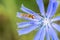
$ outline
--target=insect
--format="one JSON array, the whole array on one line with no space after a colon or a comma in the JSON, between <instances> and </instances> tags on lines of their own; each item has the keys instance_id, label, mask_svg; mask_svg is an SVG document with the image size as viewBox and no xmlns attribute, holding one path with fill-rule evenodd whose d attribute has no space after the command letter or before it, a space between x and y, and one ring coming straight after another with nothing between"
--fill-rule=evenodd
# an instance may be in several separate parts
<instances>
[{"instance_id":1,"label":"insect","mask_svg":"<svg viewBox=\"0 0 60 40\"><path fill-rule=\"evenodd\" d=\"M35 18L35 16L30 14L24 14L24 13L20 15L23 17L25 17L33 19Z\"/></svg>"}]
</instances>

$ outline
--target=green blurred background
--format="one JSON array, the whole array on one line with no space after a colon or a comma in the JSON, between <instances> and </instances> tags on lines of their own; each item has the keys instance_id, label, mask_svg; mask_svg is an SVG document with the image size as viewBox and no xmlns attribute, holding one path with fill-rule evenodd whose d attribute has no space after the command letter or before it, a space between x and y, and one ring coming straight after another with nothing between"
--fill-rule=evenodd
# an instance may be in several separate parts
<instances>
[{"instance_id":1,"label":"green blurred background","mask_svg":"<svg viewBox=\"0 0 60 40\"><path fill-rule=\"evenodd\" d=\"M0 40L33 40L34 37L37 31L36 30L28 34L20 36L18 35L17 30L18 29L16 23L19 22L25 21L27 20L20 19L16 17L16 13L18 12L22 12L22 10L20 8L22 4L26 7L38 13L39 13L39 9L36 3L36 0L0 0ZM59 6L57 11L54 17L59 16L60 16L60 6ZM48 0L44 0L45 9L45 11L48 5ZM60 33L58 32L57 31L58 35L59 39L60 37ZM59 24L60 24L60 20L59 22L55 22Z\"/></svg>"}]
</instances>

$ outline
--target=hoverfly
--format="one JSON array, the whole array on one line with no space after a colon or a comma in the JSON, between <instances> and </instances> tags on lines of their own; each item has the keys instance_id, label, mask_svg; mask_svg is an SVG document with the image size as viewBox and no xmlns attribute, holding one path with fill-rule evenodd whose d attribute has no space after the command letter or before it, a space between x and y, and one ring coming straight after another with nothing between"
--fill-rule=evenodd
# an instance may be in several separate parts
<instances>
[{"instance_id":1,"label":"hoverfly","mask_svg":"<svg viewBox=\"0 0 60 40\"><path fill-rule=\"evenodd\" d=\"M26 14L22 13L21 16L24 17L30 18L33 19L35 18L35 16L30 14Z\"/></svg>"}]
</instances>

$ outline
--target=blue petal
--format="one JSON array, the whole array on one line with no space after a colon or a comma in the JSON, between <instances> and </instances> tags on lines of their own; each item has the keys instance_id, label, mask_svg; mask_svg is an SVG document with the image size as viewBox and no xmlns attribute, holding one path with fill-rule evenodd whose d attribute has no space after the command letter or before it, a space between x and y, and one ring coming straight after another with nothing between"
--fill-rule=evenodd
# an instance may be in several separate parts
<instances>
[{"instance_id":1,"label":"blue petal","mask_svg":"<svg viewBox=\"0 0 60 40\"><path fill-rule=\"evenodd\" d=\"M50 35L48 30L49 30L48 26L46 26L46 40L50 40Z\"/></svg>"},{"instance_id":2,"label":"blue petal","mask_svg":"<svg viewBox=\"0 0 60 40\"><path fill-rule=\"evenodd\" d=\"M20 15L24 13L17 12L17 17L20 18L27 20L34 21L40 21L38 19L34 19L22 16Z\"/></svg>"},{"instance_id":3,"label":"blue petal","mask_svg":"<svg viewBox=\"0 0 60 40\"><path fill-rule=\"evenodd\" d=\"M34 40L44 40L45 34L45 30L43 26L38 32L35 37Z\"/></svg>"},{"instance_id":4,"label":"blue petal","mask_svg":"<svg viewBox=\"0 0 60 40\"><path fill-rule=\"evenodd\" d=\"M21 13L19 12L18 11L16 17L21 18L21 15L20 17Z\"/></svg>"},{"instance_id":5,"label":"blue petal","mask_svg":"<svg viewBox=\"0 0 60 40\"><path fill-rule=\"evenodd\" d=\"M25 7L24 6L22 3L21 10L29 14L31 14L35 16L40 16L38 14L29 9Z\"/></svg>"},{"instance_id":6,"label":"blue petal","mask_svg":"<svg viewBox=\"0 0 60 40\"><path fill-rule=\"evenodd\" d=\"M51 36L52 40L59 40L57 35L55 31L50 24L49 33Z\"/></svg>"},{"instance_id":7,"label":"blue petal","mask_svg":"<svg viewBox=\"0 0 60 40\"><path fill-rule=\"evenodd\" d=\"M58 7L58 2L56 0L52 1L54 0L51 0L48 6L47 13L48 14L46 14L48 18L49 18L53 17L56 12L56 11Z\"/></svg>"},{"instance_id":8,"label":"blue petal","mask_svg":"<svg viewBox=\"0 0 60 40\"><path fill-rule=\"evenodd\" d=\"M50 40L50 37L48 32L46 35L46 40Z\"/></svg>"},{"instance_id":9,"label":"blue petal","mask_svg":"<svg viewBox=\"0 0 60 40\"><path fill-rule=\"evenodd\" d=\"M23 28L29 26L33 24L33 22L29 21L31 22L27 22L17 23L18 27L19 28Z\"/></svg>"},{"instance_id":10,"label":"blue petal","mask_svg":"<svg viewBox=\"0 0 60 40\"><path fill-rule=\"evenodd\" d=\"M46 16L49 18L51 15L53 8L53 3L49 0L49 4L47 10Z\"/></svg>"},{"instance_id":11,"label":"blue petal","mask_svg":"<svg viewBox=\"0 0 60 40\"><path fill-rule=\"evenodd\" d=\"M43 0L36 0L36 1L38 5L42 16L45 16L45 12L44 7Z\"/></svg>"},{"instance_id":12,"label":"blue petal","mask_svg":"<svg viewBox=\"0 0 60 40\"><path fill-rule=\"evenodd\" d=\"M53 23L52 26L57 30L60 32L60 25Z\"/></svg>"},{"instance_id":13,"label":"blue petal","mask_svg":"<svg viewBox=\"0 0 60 40\"><path fill-rule=\"evenodd\" d=\"M27 34L39 27L38 25L32 25L32 26L25 28L24 28L20 30L18 30L19 35Z\"/></svg>"},{"instance_id":14,"label":"blue petal","mask_svg":"<svg viewBox=\"0 0 60 40\"><path fill-rule=\"evenodd\" d=\"M51 22L56 21L60 21L60 16L56 16L58 17L52 19Z\"/></svg>"},{"instance_id":15,"label":"blue petal","mask_svg":"<svg viewBox=\"0 0 60 40\"><path fill-rule=\"evenodd\" d=\"M53 17L57 10L59 4L57 3L59 2L55 2L53 6L53 8L50 18Z\"/></svg>"}]
</instances>

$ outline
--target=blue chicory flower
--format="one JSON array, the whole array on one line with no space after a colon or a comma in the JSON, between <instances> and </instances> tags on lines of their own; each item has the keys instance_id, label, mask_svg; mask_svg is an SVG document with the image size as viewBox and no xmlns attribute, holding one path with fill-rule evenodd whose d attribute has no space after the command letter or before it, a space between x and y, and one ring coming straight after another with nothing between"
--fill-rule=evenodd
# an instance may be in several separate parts
<instances>
[{"instance_id":1,"label":"blue chicory flower","mask_svg":"<svg viewBox=\"0 0 60 40\"><path fill-rule=\"evenodd\" d=\"M49 39L55 40L59 40L59 39L56 32L53 28L54 28L60 32L60 25L56 24L55 21L59 21L60 20L60 16L58 16L54 18L53 17L56 12L56 11L58 7L58 2L55 0L49 0L49 4L47 10L47 12L45 12L44 7L43 0L36 0L38 6L41 14L41 16L36 13L33 11L27 8L22 5L21 8L21 10L27 13L29 13L24 15L23 13L18 12L17 15L17 17L22 18L26 20L29 20L29 22L27 22L17 23L19 29L20 28L22 29L18 30L19 35L27 34L36 29L38 29L38 31L36 35L33 40L44 40L44 39L46 35L46 40L51 40ZM34 15L32 17L34 18L29 18L28 15L29 14L32 14L29 16ZM21 15L23 14L23 16Z\"/></svg>"}]
</instances>

